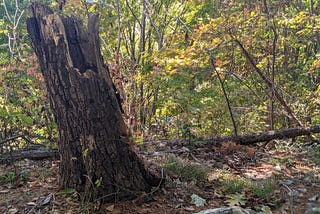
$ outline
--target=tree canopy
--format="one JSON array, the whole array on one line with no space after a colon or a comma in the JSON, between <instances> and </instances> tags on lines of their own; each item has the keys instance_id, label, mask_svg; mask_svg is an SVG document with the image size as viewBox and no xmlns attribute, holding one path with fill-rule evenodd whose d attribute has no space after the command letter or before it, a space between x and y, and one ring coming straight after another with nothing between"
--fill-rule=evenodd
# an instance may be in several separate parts
<instances>
[{"instance_id":1,"label":"tree canopy","mask_svg":"<svg viewBox=\"0 0 320 214\"><path fill-rule=\"evenodd\" d=\"M90 13L98 13L100 17L100 36L103 55L121 97L126 122L136 140L187 138L199 138L238 133L237 134L319 124L320 63L319 52L320 43L319 26L319 1L294 1L290 2L268 1L221 1L217 0L191 1L143 0L139 1L121 0L106 1L102 0L95 1L69 0L61 6L55 1L44 2L57 10L62 9L65 14L85 17ZM55 126L46 99L42 78L37 60L32 51L26 33L25 20L28 15L28 1L14 1L4 0L0 8L1 14L5 14L0 20L0 58L1 68L0 77L1 85L0 90L1 140L19 134L28 134L40 142L50 142L56 137Z\"/></svg>"}]
</instances>

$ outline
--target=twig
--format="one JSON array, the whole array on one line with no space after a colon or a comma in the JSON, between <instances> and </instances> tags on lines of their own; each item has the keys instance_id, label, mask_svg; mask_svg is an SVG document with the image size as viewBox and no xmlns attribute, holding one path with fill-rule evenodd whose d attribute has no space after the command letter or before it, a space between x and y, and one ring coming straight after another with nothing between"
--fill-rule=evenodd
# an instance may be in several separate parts
<instances>
[{"instance_id":1,"label":"twig","mask_svg":"<svg viewBox=\"0 0 320 214\"><path fill-rule=\"evenodd\" d=\"M94 202L97 202L105 198L110 197L110 196L119 194L120 190L120 188L116 185L115 184L116 188L117 186L118 188L117 192L111 193L100 197L94 200Z\"/></svg>"},{"instance_id":2,"label":"twig","mask_svg":"<svg viewBox=\"0 0 320 214\"><path fill-rule=\"evenodd\" d=\"M241 50L243 54L251 66L254 70L260 77L265 83L269 88L273 88L274 94L274 95L278 100L281 105L288 114L290 119L299 126L303 126L302 122L298 119L293 111L284 99L279 92L277 88L274 88L274 86L271 80L270 80L265 76L260 68L258 68L254 59L243 45L238 39L234 38L234 36L230 34L230 35L233 39L233 41Z\"/></svg>"},{"instance_id":3,"label":"twig","mask_svg":"<svg viewBox=\"0 0 320 214\"><path fill-rule=\"evenodd\" d=\"M26 214L30 214L34 209L40 209L44 206L48 205L54 197L54 195L55 194L51 193L50 194L41 200L26 213Z\"/></svg>"},{"instance_id":4,"label":"twig","mask_svg":"<svg viewBox=\"0 0 320 214\"><path fill-rule=\"evenodd\" d=\"M8 138L0 142L0 145L4 144L8 142L16 139L21 137L22 139L24 136L20 134L18 135L16 135Z\"/></svg>"},{"instance_id":5,"label":"twig","mask_svg":"<svg viewBox=\"0 0 320 214\"><path fill-rule=\"evenodd\" d=\"M164 171L162 167L161 172L161 179L158 184L157 187L154 188L151 192L143 194L136 198L135 201L136 202L140 200L146 198L144 197L149 196L153 194L159 190L165 178Z\"/></svg>"},{"instance_id":6,"label":"twig","mask_svg":"<svg viewBox=\"0 0 320 214\"><path fill-rule=\"evenodd\" d=\"M165 179L164 174L164 170L165 169L161 168L161 180L159 182L158 186L153 190L149 193L146 195L150 195L154 193L159 190L162 184Z\"/></svg>"},{"instance_id":7,"label":"twig","mask_svg":"<svg viewBox=\"0 0 320 214\"><path fill-rule=\"evenodd\" d=\"M288 194L290 198L289 197L290 209L290 213L293 214L294 213L293 210L293 191L285 184L282 185L288 190Z\"/></svg>"},{"instance_id":8,"label":"twig","mask_svg":"<svg viewBox=\"0 0 320 214\"><path fill-rule=\"evenodd\" d=\"M27 144L34 145L40 145L38 144L33 142L24 135L18 134L19 135L15 135L4 140L0 142L0 146L10 141L14 140L18 138L21 138L27 142Z\"/></svg>"}]
</instances>

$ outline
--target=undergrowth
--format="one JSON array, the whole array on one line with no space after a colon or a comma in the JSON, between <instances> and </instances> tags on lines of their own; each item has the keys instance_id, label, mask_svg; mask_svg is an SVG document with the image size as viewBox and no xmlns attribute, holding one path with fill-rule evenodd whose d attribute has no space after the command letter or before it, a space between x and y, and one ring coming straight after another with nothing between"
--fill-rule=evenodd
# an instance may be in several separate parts
<instances>
[{"instance_id":1,"label":"undergrowth","mask_svg":"<svg viewBox=\"0 0 320 214\"><path fill-rule=\"evenodd\" d=\"M172 155L170 155L164 165L164 168L167 172L170 175L178 177L182 179L196 179L201 180L206 179L209 169L206 167L202 165L185 160L183 160Z\"/></svg>"}]
</instances>

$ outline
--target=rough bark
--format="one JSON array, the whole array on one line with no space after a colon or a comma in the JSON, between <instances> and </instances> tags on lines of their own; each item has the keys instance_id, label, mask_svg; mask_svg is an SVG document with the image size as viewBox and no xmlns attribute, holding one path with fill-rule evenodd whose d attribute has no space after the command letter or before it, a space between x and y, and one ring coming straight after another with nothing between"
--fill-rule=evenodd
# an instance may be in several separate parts
<instances>
[{"instance_id":1,"label":"rough bark","mask_svg":"<svg viewBox=\"0 0 320 214\"><path fill-rule=\"evenodd\" d=\"M90 15L86 31L81 22L75 18L61 16L53 13L50 8L43 5L33 3L30 7L32 17L27 20L27 28L33 48L38 57L42 72L44 76L51 106L55 117L59 132L58 146L60 153L61 164L60 169L62 186L74 188L80 192L84 192L87 200L100 198L105 201L133 197L146 191L150 191L153 186L158 186L161 179L146 169L145 165L133 150L129 142L129 136L116 97L113 84L108 72L108 68L104 65L100 50L98 31L98 15Z\"/></svg>"}]
</instances>

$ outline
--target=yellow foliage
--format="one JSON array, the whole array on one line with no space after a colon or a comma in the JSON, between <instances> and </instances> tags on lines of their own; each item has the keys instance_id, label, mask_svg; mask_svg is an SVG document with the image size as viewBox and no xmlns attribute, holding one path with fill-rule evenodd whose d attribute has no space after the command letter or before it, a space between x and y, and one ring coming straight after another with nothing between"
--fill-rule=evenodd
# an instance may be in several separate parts
<instances>
[{"instance_id":1,"label":"yellow foliage","mask_svg":"<svg viewBox=\"0 0 320 214\"><path fill-rule=\"evenodd\" d=\"M264 57L257 65L257 67L261 69L261 68L265 67L268 63L269 59L268 61L268 57Z\"/></svg>"},{"instance_id":2,"label":"yellow foliage","mask_svg":"<svg viewBox=\"0 0 320 214\"><path fill-rule=\"evenodd\" d=\"M224 63L223 61L218 59L218 60L215 61L215 66L220 67L221 67L225 64Z\"/></svg>"},{"instance_id":3,"label":"yellow foliage","mask_svg":"<svg viewBox=\"0 0 320 214\"><path fill-rule=\"evenodd\" d=\"M299 31L295 34L298 35L302 35L305 31L305 29L303 29Z\"/></svg>"},{"instance_id":4,"label":"yellow foliage","mask_svg":"<svg viewBox=\"0 0 320 214\"><path fill-rule=\"evenodd\" d=\"M178 73L179 72L175 69L171 69L173 70L169 70L169 74L173 75L174 74Z\"/></svg>"},{"instance_id":5,"label":"yellow foliage","mask_svg":"<svg viewBox=\"0 0 320 214\"><path fill-rule=\"evenodd\" d=\"M59 4L55 1L51 1L51 7L57 7L58 5Z\"/></svg>"},{"instance_id":6,"label":"yellow foliage","mask_svg":"<svg viewBox=\"0 0 320 214\"><path fill-rule=\"evenodd\" d=\"M96 5L94 4L89 7L89 12L95 12L96 8Z\"/></svg>"},{"instance_id":7,"label":"yellow foliage","mask_svg":"<svg viewBox=\"0 0 320 214\"><path fill-rule=\"evenodd\" d=\"M221 41L220 38L214 38L212 41L213 44L217 44Z\"/></svg>"}]
</instances>

